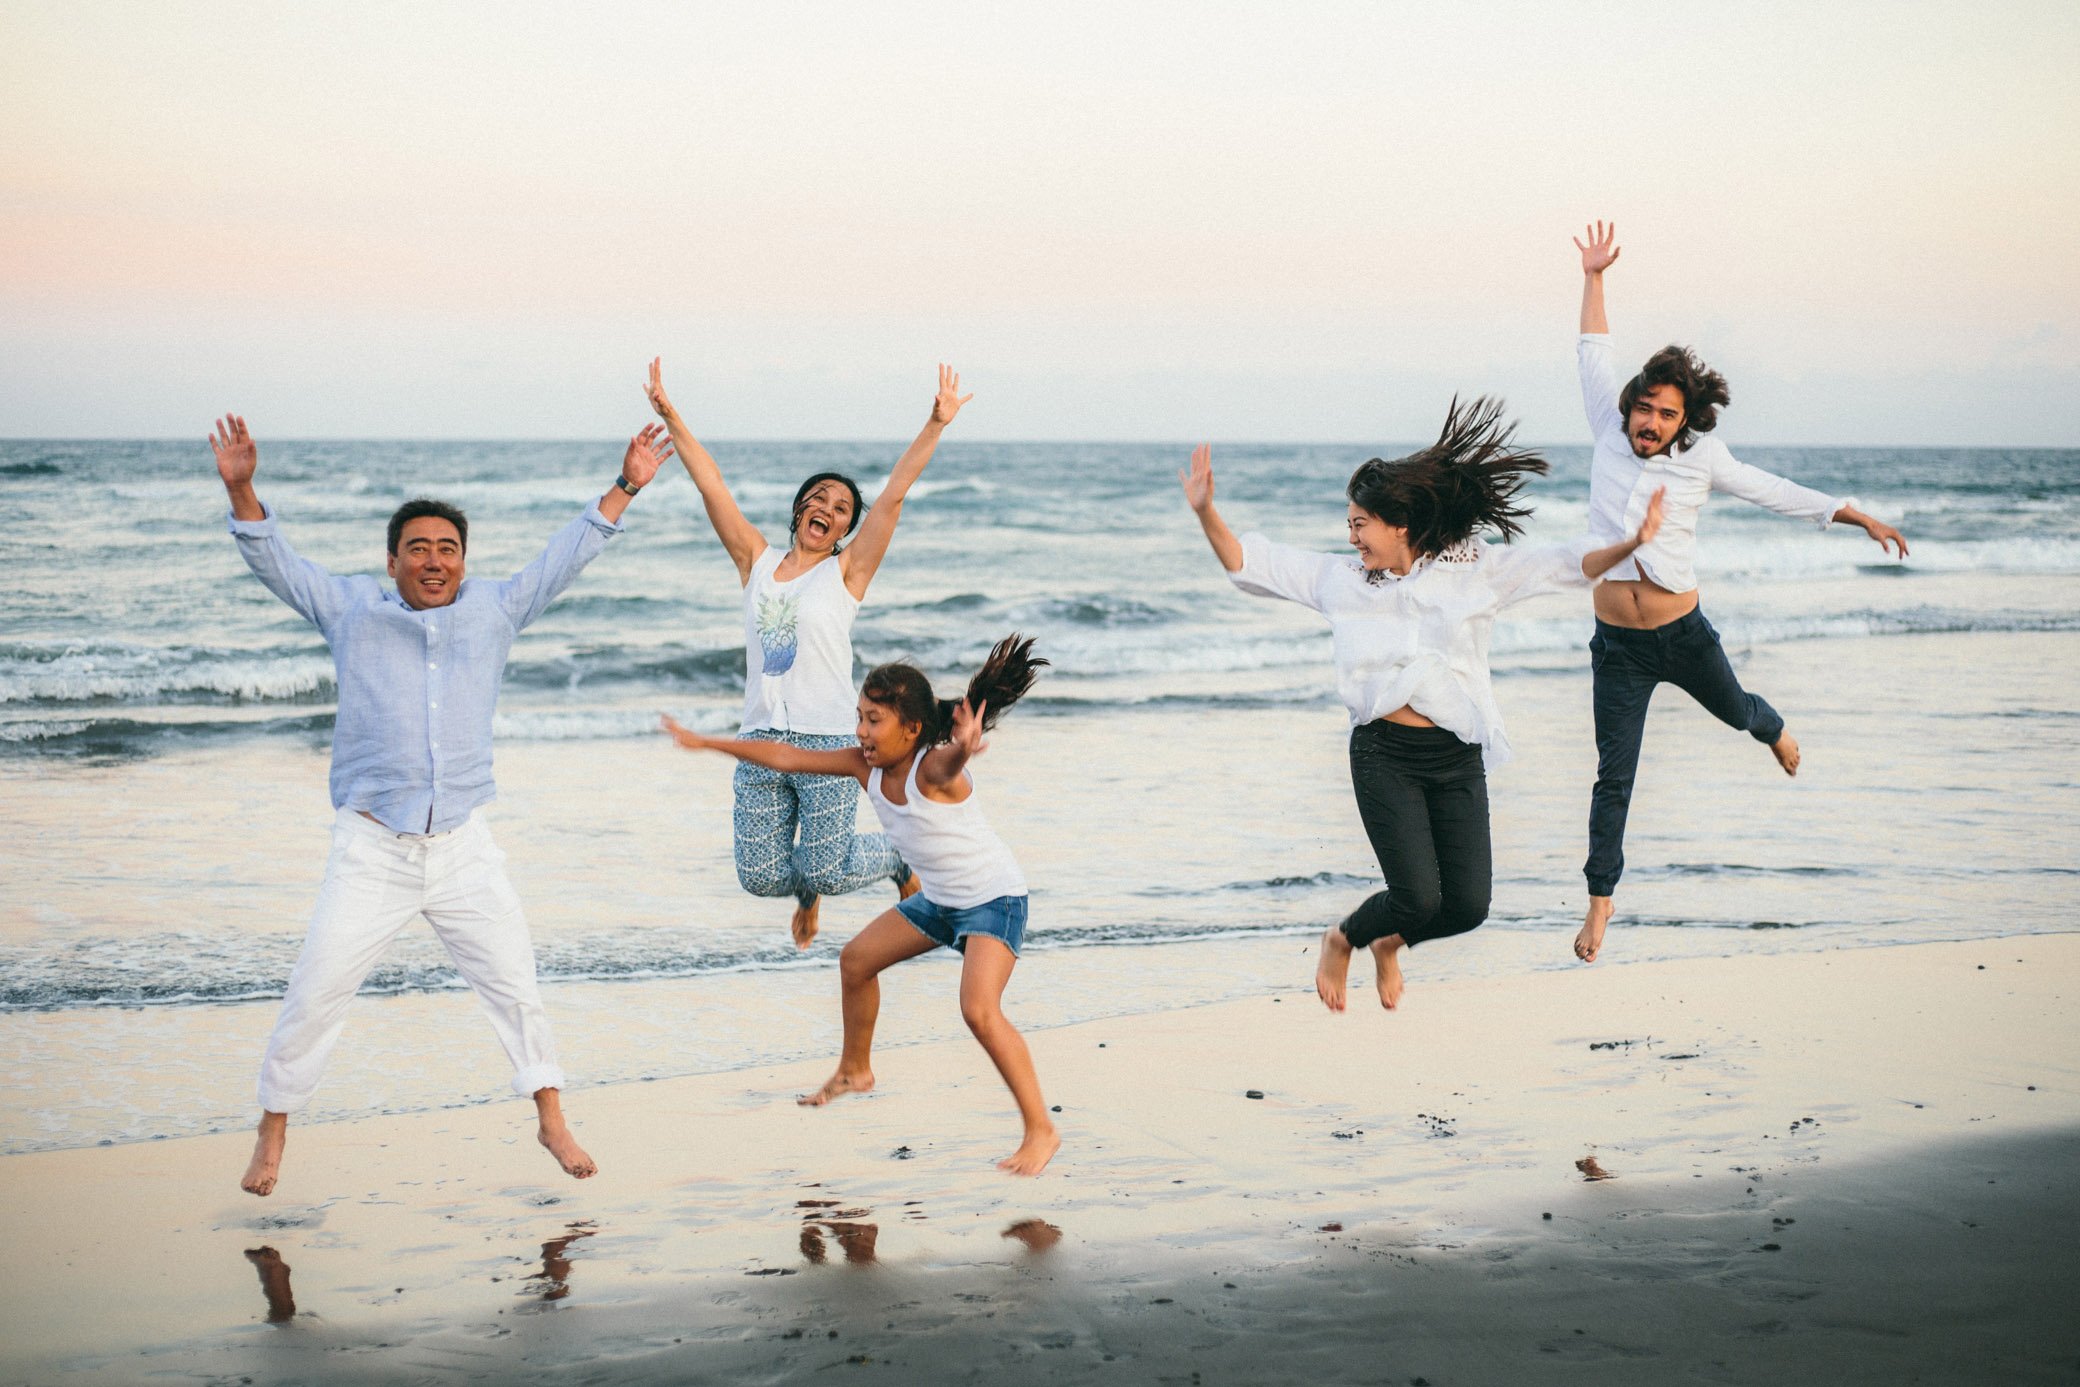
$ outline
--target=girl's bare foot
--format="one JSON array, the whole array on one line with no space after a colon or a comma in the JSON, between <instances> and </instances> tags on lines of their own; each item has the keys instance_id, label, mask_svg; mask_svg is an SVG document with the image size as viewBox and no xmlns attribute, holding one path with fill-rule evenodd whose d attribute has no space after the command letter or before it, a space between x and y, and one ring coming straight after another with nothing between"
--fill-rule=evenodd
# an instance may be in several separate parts
<instances>
[{"instance_id":1,"label":"girl's bare foot","mask_svg":"<svg viewBox=\"0 0 2080 1387\"><path fill-rule=\"evenodd\" d=\"M921 882L913 870L899 885L899 899L908 899L921 891Z\"/></svg>"},{"instance_id":2,"label":"girl's bare foot","mask_svg":"<svg viewBox=\"0 0 2080 1387\"><path fill-rule=\"evenodd\" d=\"M1032 1176L1040 1173L1058 1150L1061 1144L1058 1131L1051 1125L1040 1131L1028 1133L1017 1152L997 1163L999 1169L1015 1175Z\"/></svg>"},{"instance_id":3,"label":"girl's bare foot","mask_svg":"<svg viewBox=\"0 0 2080 1387\"><path fill-rule=\"evenodd\" d=\"M849 1094L865 1094L875 1087L875 1078L870 1071L849 1072L841 1068L815 1092L801 1095L796 1099L799 1106L822 1106L839 1097Z\"/></svg>"},{"instance_id":4,"label":"girl's bare foot","mask_svg":"<svg viewBox=\"0 0 2080 1387\"><path fill-rule=\"evenodd\" d=\"M791 935L798 949L805 950L809 948L817 935L819 927L820 897L811 895L805 902L799 902L793 913L790 924Z\"/></svg>"},{"instance_id":5,"label":"girl's bare foot","mask_svg":"<svg viewBox=\"0 0 2080 1387\"><path fill-rule=\"evenodd\" d=\"M1798 743L1787 731L1771 747L1772 753L1787 775L1796 775L1800 762L1800 749Z\"/></svg>"},{"instance_id":6,"label":"girl's bare foot","mask_svg":"<svg viewBox=\"0 0 2080 1387\"><path fill-rule=\"evenodd\" d=\"M1607 896L1591 896L1583 925L1574 943L1574 951L1578 959L1585 963L1593 963L1599 954L1607 926L1614 912L1614 898Z\"/></svg>"},{"instance_id":7,"label":"girl's bare foot","mask_svg":"<svg viewBox=\"0 0 2080 1387\"><path fill-rule=\"evenodd\" d=\"M1324 934L1320 947L1316 980L1318 995L1331 1012L1343 1012L1346 1006L1345 993L1347 976L1352 954L1352 946L1340 926L1332 926Z\"/></svg>"},{"instance_id":8,"label":"girl's bare foot","mask_svg":"<svg viewBox=\"0 0 2080 1387\"><path fill-rule=\"evenodd\" d=\"M287 1113L264 1112L258 1126L255 1145L248 1168L240 1182L243 1190L257 1196L269 1195L277 1182L286 1139Z\"/></svg>"},{"instance_id":9,"label":"girl's bare foot","mask_svg":"<svg viewBox=\"0 0 2080 1387\"><path fill-rule=\"evenodd\" d=\"M1369 946L1375 963L1377 989L1383 1008L1396 1009L1405 989L1405 982L1398 961L1398 955L1403 946L1398 936L1390 936Z\"/></svg>"},{"instance_id":10,"label":"girl's bare foot","mask_svg":"<svg viewBox=\"0 0 2080 1387\"><path fill-rule=\"evenodd\" d=\"M553 1121L544 1120L538 1128L538 1140L558 1162L566 1173L578 1179L586 1179L597 1173L597 1165L578 1143L566 1124L559 1118Z\"/></svg>"}]
</instances>

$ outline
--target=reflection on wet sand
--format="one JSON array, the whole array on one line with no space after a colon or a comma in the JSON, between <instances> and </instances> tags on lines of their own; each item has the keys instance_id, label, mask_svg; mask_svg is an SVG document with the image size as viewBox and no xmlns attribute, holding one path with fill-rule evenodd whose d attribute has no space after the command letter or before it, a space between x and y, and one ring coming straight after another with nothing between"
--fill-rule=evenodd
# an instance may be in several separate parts
<instances>
[{"instance_id":1,"label":"reflection on wet sand","mask_svg":"<svg viewBox=\"0 0 2080 1387\"><path fill-rule=\"evenodd\" d=\"M804 1211L799 1244L802 1255L812 1264L823 1265L829 1260L825 1235L835 1238L847 1264L867 1265L877 1262L878 1223L862 1221L873 1211L867 1208L840 1208L841 1201L829 1199L805 1199L797 1201L796 1208Z\"/></svg>"},{"instance_id":2,"label":"reflection on wet sand","mask_svg":"<svg viewBox=\"0 0 2080 1387\"><path fill-rule=\"evenodd\" d=\"M545 1242L542 1246L542 1270L529 1276L526 1281L547 1283L540 1289L539 1299L546 1301L561 1300L570 1293L568 1278L574 1263L566 1254L571 1244L595 1234L597 1228L587 1220L566 1225L567 1231L564 1236Z\"/></svg>"},{"instance_id":3,"label":"reflection on wet sand","mask_svg":"<svg viewBox=\"0 0 2080 1387\"><path fill-rule=\"evenodd\" d=\"M281 1258L277 1250L270 1246L245 1250L244 1256L257 1269L267 1304L266 1322L273 1324L285 1323L295 1318L296 1310L290 1279L290 1267Z\"/></svg>"},{"instance_id":4,"label":"reflection on wet sand","mask_svg":"<svg viewBox=\"0 0 2080 1387\"><path fill-rule=\"evenodd\" d=\"M1058 1244L1064 1234L1058 1227L1042 1219L1032 1218L1014 1223L1003 1231L1001 1236L1021 1242L1033 1253L1044 1253Z\"/></svg>"}]
</instances>

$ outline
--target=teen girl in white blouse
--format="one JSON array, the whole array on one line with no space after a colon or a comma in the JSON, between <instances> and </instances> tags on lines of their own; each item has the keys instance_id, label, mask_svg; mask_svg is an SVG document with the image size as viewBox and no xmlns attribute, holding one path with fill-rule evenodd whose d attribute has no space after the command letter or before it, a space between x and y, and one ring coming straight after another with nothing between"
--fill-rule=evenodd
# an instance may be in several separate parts
<instances>
[{"instance_id":1,"label":"teen girl in white blouse","mask_svg":"<svg viewBox=\"0 0 2080 1387\"><path fill-rule=\"evenodd\" d=\"M942 363L931 415L862 520L859 487L840 473L820 473L804 481L795 498L786 550L774 549L740 511L715 461L694 437L663 391L659 360L652 360L647 393L701 495L708 517L743 582L747 667L742 734L805 749L828 750L852 745L854 721L852 625L895 531L905 497L932 457L942 432L970 397L959 394L959 376ZM740 884L754 895L797 899L789 929L798 948L808 948L819 928L820 898L892 879L905 897L917 888L910 871L884 836L855 834L858 786L846 780L784 773L747 762L735 776L734 853ZM858 537L841 548L856 526Z\"/></svg>"},{"instance_id":2,"label":"teen girl in white blouse","mask_svg":"<svg viewBox=\"0 0 2080 1387\"><path fill-rule=\"evenodd\" d=\"M1232 582L1246 592L1291 600L1318 611L1330 621L1338 691L1352 719L1350 758L1359 811L1387 884L1323 936L1316 980L1319 996L1332 1011L1344 1010L1346 975L1354 948L1371 949L1381 1004L1394 1009L1403 992L1400 949L1476 928L1487 915L1492 874L1485 768L1509 757L1490 682L1487 642L1499 611L1531 596L1589 584L1653 538L1660 523L1660 496L1651 497L1634 536L1613 545L1490 546L1477 537L1486 528L1511 538L1529 511L1515 500L1529 476L1548 470L1543 458L1514 448L1498 402L1480 399L1463 408L1455 401L1436 444L1401 460L1368 460L1347 484L1351 557L1313 553L1249 534L1238 540L1216 510L1209 448L1199 447L1181 479L1187 500Z\"/></svg>"}]
</instances>

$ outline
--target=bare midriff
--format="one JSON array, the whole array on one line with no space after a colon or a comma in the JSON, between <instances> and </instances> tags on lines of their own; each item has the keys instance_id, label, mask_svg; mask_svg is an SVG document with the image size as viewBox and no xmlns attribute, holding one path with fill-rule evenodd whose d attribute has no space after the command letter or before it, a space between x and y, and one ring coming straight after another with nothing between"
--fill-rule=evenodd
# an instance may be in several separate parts
<instances>
[{"instance_id":1,"label":"bare midriff","mask_svg":"<svg viewBox=\"0 0 2080 1387\"><path fill-rule=\"evenodd\" d=\"M1647 579L1605 581L1594 589L1594 610L1598 619L1610 625L1632 629L1651 630L1679 619L1698 607L1696 590L1680 593L1672 592Z\"/></svg>"},{"instance_id":2,"label":"bare midriff","mask_svg":"<svg viewBox=\"0 0 2080 1387\"><path fill-rule=\"evenodd\" d=\"M1436 726L1431 720L1406 705L1402 706L1377 720L1410 727L1425 728Z\"/></svg>"}]
</instances>

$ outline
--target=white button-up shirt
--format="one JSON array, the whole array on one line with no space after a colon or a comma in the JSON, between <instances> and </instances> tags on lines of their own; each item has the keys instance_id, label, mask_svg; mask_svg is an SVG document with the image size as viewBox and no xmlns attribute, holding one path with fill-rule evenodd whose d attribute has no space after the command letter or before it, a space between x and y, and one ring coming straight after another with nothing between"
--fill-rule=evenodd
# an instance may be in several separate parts
<instances>
[{"instance_id":1,"label":"white button-up shirt","mask_svg":"<svg viewBox=\"0 0 2080 1387\"><path fill-rule=\"evenodd\" d=\"M1711 434L1697 435L1690 447L1643 459L1634 454L1619 407L1620 387L1608 334L1581 334L1578 345L1578 362L1584 407L1595 441L1591 472L1589 531L1599 546L1622 542L1638 531L1653 491L1665 486L1664 517L1657 537L1604 575L1606 580L1646 579L1673 593L1689 592L1698 587L1694 567L1700 511L1713 491L1725 492L1784 515L1810 520L1825 528L1840 508L1856 504L1853 498L1835 498L1738 460Z\"/></svg>"},{"instance_id":2,"label":"white button-up shirt","mask_svg":"<svg viewBox=\"0 0 2080 1387\"><path fill-rule=\"evenodd\" d=\"M1338 692L1355 728L1406 706L1468 743L1481 746L1488 767L1511 758L1489 676L1489 640L1495 618L1504 607L1554 591L1592 586L1580 564L1594 544L1586 538L1567 544L1531 546L1490 545L1474 538L1417 564L1402 578L1388 573L1372 582L1356 557L1320 553L1277 543L1253 532L1242 537L1244 564L1229 579L1244 592L1294 601L1321 613L1330 623Z\"/></svg>"}]
</instances>

